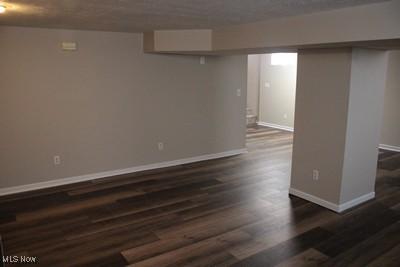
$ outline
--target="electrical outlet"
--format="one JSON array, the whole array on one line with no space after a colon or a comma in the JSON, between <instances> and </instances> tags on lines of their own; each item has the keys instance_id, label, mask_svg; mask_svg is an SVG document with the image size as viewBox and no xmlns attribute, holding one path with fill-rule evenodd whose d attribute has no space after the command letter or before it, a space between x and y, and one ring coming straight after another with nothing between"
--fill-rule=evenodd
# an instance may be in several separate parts
<instances>
[{"instance_id":1,"label":"electrical outlet","mask_svg":"<svg viewBox=\"0 0 400 267\"><path fill-rule=\"evenodd\" d=\"M54 156L53 161L54 161L54 165L60 165L61 164L61 160L60 156L56 155L58 156Z\"/></svg>"},{"instance_id":2,"label":"electrical outlet","mask_svg":"<svg viewBox=\"0 0 400 267\"><path fill-rule=\"evenodd\" d=\"M164 149L164 143L163 142L159 142L158 145L158 150L161 151Z\"/></svg>"},{"instance_id":3,"label":"electrical outlet","mask_svg":"<svg viewBox=\"0 0 400 267\"><path fill-rule=\"evenodd\" d=\"M314 181L318 181L319 179L319 170L313 170L313 176L312 177Z\"/></svg>"},{"instance_id":4,"label":"electrical outlet","mask_svg":"<svg viewBox=\"0 0 400 267\"><path fill-rule=\"evenodd\" d=\"M241 95L241 89L237 89L237 96L240 97Z\"/></svg>"},{"instance_id":5,"label":"electrical outlet","mask_svg":"<svg viewBox=\"0 0 400 267\"><path fill-rule=\"evenodd\" d=\"M264 85L265 88L270 88L270 83L269 82L265 82Z\"/></svg>"},{"instance_id":6,"label":"electrical outlet","mask_svg":"<svg viewBox=\"0 0 400 267\"><path fill-rule=\"evenodd\" d=\"M205 56L201 56L200 59L200 64L202 65L206 64L206 60Z\"/></svg>"},{"instance_id":7,"label":"electrical outlet","mask_svg":"<svg viewBox=\"0 0 400 267\"><path fill-rule=\"evenodd\" d=\"M288 117L288 115L286 113L283 115L284 119L287 119Z\"/></svg>"}]
</instances>

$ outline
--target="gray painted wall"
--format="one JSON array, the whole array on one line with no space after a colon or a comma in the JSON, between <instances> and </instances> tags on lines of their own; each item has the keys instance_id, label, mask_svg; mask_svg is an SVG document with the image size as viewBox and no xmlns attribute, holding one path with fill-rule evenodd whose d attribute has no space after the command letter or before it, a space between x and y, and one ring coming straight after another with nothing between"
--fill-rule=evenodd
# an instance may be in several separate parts
<instances>
[{"instance_id":1,"label":"gray painted wall","mask_svg":"<svg viewBox=\"0 0 400 267\"><path fill-rule=\"evenodd\" d=\"M259 113L259 102L260 80L260 65L261 55L249 55L248 58L248 67L247 90L247 108L251 109L253 113L253 115L258 115Z\"/></svg>"},{"instance_id":2,"label":"gray painted wall","mask_svg":"<svg viewBox=\"0 0 400 267\"><path fill-rule=\"evenodd\" d=\"M389 56L386 88L385 95L385 102L383 119L381 135L381 144L389 145L391 146L400 147L400 70L400 51L390 51L388 56Z\"/></svg>"},{"instance_id":3,"label":"gray painted wall","mask_svg":"<svg viewBox=\"0 0 400 267\"><path fill-rule=\"evenodd\" d=\"M378 156L378 150L380 139L381 124L383 111L386 77L388 61L387 52L379 50L365 49L353 49L352 55L350 89L347 120L346 139L340 199L340 203L344 203L375 191L375 184Z\"/></svg>"},{"instance_id":4,"label":"gray painted wall","mask_svg":"<svg viewBox=\"0 0 400 267\"><path fill-rule=\"evenodd\" d=\"M350 49L322 49L316 50L299 51L298 58L297 90L296 95L296 109L295 130L292 161L291 188L299 190L333 203L340 203L340 193L346 137L346 127L349 97L349 83L351 75L351 65L352 55ZM313 169L319 170L320 176L318 183L312 180Z\"/></svg>"},{"instance_id":5,"label":"gray painted wall","mask_svg":"<svg viewBox=\"0 0 400 267\"><path fill-rule=\"evenodd\" d=\"M259 121L267 123L290 127L293 128L294 122L295 100L296 84L297 64L291 65L271 65L271 54L260 55L261 60L260 77L260 90L259 113Z\"/></svg>"},{"instance_id":6,"label":"gray painted wall","mask_svg":"<svg viewBox=\"0 0 400 267\"><path fill-rule=\"evenodd\" d=\"M246 88L247 56L240 56L207 58L207 64L199 65L199 57L186 56L142 54L142 36L138 34L0 27L0 130L0 188L40 182L55 179L118 169L244 148L245 144L245 112L246 98L244 89L241 97L236 96L237 88ZM60 50L61 41L77 41L79 51L67 52ZM61 155L61 165L54 166L53 155ZM165 142L165 149L160 152L157 148L157 142Z\"/></svg>"}]
</instances>

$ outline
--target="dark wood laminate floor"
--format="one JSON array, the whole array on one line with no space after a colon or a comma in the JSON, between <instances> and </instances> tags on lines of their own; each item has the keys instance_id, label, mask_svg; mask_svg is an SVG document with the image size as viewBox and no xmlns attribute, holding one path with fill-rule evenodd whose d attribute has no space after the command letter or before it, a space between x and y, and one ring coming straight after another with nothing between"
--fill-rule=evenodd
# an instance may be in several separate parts
<instances>
[{"instance_id":1,"label":"dark wood laminate floor","mask_svg":"<svg viewBox=\"0 0 400 267\"><path fill-rule=\"evenodd\" d=\"M288 198L288 190L292 142L292 134L269 128L251 128L247 135L249 153L238 156L123 176L82 183L0 198L0 232L3 237L6 255L37 256L40 266L157 266L246 266L400 266L400 153L381 152L376 189L376 199L340 215L296 197Z\"/></svg>"}]
</instances>

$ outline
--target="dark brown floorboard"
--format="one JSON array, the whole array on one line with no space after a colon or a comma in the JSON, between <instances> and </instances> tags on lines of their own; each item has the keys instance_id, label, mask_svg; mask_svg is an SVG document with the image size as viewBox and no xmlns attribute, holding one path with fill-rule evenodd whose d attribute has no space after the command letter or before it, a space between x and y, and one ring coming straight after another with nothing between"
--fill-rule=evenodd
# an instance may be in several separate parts
<instances>
[{"instance_id":1,"label":"dark brown floorboard","mask_svg":"<svg viewBox=\"0 0 400 267\"><path fill-rule=\"evenodd\" d=\"M247 130L247 146L249 153L236 156L80 183L19 194L0 198L0 233L3 239L6 255L36 256L39 262L38 266L135 266L139 267L154 266L247 266L400 266L400 153L380 151L376 187L377 198L340 215L302 199L288 196L292 142L292 133L264 127L254 127Z\"/></svg>"}]
</instances>

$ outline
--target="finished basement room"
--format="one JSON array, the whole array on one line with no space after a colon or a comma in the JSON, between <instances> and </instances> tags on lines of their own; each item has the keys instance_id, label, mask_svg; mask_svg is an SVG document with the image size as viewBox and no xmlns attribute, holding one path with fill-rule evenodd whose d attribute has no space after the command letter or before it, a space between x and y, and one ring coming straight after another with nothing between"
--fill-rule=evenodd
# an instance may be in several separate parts
<instances>
[{"instance_id":1,"label":"finished basement room","mask_svg":"<svg viewBox=\"0 0 400 267\"><path fill-rule=\"evenodd\" d=\"M341 266L400 267L400 140L400 0L302 0L267 1L251 0L90 1L68 0L0 0L0 266L99 267L193 267Z\"/></svg>"}]
</instances>

